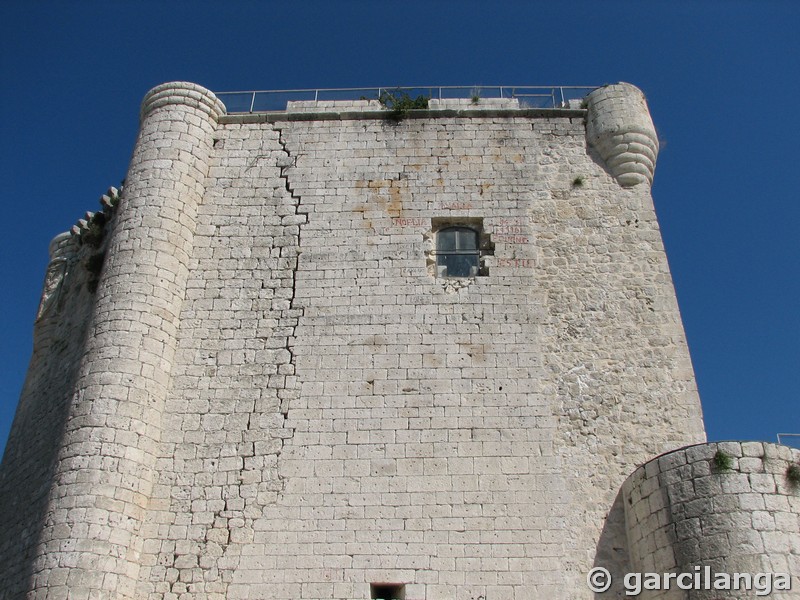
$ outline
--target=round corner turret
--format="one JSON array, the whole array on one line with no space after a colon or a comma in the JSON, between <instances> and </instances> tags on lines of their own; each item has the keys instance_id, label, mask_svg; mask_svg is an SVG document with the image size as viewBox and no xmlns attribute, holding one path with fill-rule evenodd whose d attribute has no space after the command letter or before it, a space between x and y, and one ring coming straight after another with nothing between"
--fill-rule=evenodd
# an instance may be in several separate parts
<instances>
[{"instance_id":1,"label":"round corner turret","mask_svg":"<svg viewBox=\"0 0 800 600\"><path fill-rule=\"evenodd\" d=\"M32 594L42 596L58 582L75 579L70 591L77 597L109 597L131 599L138 597L134 586L141 565L139 559L143 543L141 531L153 485L164 410L176 349L182 302L186 289L198 211L203 195L216 128L225 108L212 92L192 83L176 82L156 86L146 95L142 104L140 129L125 182L124 198L113 188L101 198L104 213L88 213L72 230L74 242L59 235L50 247L56 252L67 251L62 245L87 248L80 273L92 298L82 323L88 323L75 367L75 379L56 462L46 510L64 515L62 522L45 524L40 535L39 552L46 553L50 567L36 576ZM51 261L40 316L58 305L64 280L68 280L69 261L63 259ZM94 460L97 451L93 439L121 440L112 464ZM69 508L83 504L95 507L98 526L91 530L80 527L82 516ZM158 341L159 352L150 351L141 345L144 337ZM71 477L77 461L83 461L80 478ZM109 358L108 348L115 348L116 361ZM107 230L105 215L115 214ZM42 328L41 339L54 335ZM107 556L119 557L106 563Z\"/></svg>"},{"instance_id":2,"label":"round corner turret","mask_svg":"<svg viewBox=\"0 0 800 600\"><path fill-rule=\"evenodd\" d=\"M45 279L35 320L37 327L45 316L54 312L54 308L59 302L69 266L77 253L78 247L72 234L68 231L57 235L51 241L49 245L49 260L46 272Z\"/></svg>"},{"instance_id":3,"label":"round corner turret","mask_svg":"<svg viewBox=\"0 0 800 600\"><path fill-rule=\"evenodd\" d=\"M74 253L75 249L73 235L70 231L66 231L55 236L50 242L48 247L49 255L51 261L59 258L63 258Z\"/></svg>"},{"instance_id":4,"label":"round corner turret","mask_svg":"<svg viewBox=\"0 0 800 600\"><path fill-rule=\"evenodd\" d=\"M652 184L659 143L644 95L640 89L628 83L621 82L596 89L586 97L587 117L586 133L588 142L598 153L618 183L624 187L632 187L643 183Z\"/></svg>"},{"instance_id":5,"label":"round corner turret","mask_svg":"<svg viewBox=\"0 0 800 600\"><path fill-rule=\"evenodd\" d=\"M800 483L797 473L800 462L800 450L772 443L728 441L699 444L678 449L655 458L636 469L622 486L628 542L634 573L690 573L702 578L713 577L715 573L771 573L775 586L770 598L787 599L797 597L778 584L779 574L784 583L792 579L798 582L797 557L792 542L798 531ZM694 589L685 596L689 600L707 600L720 597L719 593L702 586ZM668 590L655 590L644 593L643 598L665 600L676 597ZM744 588L725 592L725 598L736 600L752 597L752 592Z\"/></svg>"}]
</instances>

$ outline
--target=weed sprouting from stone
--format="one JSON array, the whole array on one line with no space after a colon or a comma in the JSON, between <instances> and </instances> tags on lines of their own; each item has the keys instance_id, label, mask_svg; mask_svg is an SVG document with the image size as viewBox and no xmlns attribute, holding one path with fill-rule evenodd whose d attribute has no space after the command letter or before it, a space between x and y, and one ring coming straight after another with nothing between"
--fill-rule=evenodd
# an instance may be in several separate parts
<instances>
[{"instance_id":1,"label":"weed sprouting from stone","mask_svg":"<svg viewBox=\"0 0 800 600\"><path fill-rule=\"evenodd\" d=\"M796 463L791 463L787 468L785 474L787 480L792 487L800 487L800 464Z\"/></svg>"},{"instance_id":2,"label":"weed sprouting from stone","mask_svg":"<svg viewBox=\"0 0 800 600\"><path fill-rule=\"evenodd\" d=\"M429 97L422 95L413 98L407 93L400 90L391 91L384 91L379 95L378 100L383 107L388 110L388 119L398 122L407 116L410 110L428 109Z\"/></svg>"},{"instance_id":3,"label":"weed sprouting from stone","mask_svg":"<svg viewBox=\"0 0 800 600\"><path fill-rule=\"evenodd\" d=\"M721 450L717 450L712 460L715 471L720 472L727 472L731 470L733 465L733 457L727 453Z\"/></svg>"}]
</instances>

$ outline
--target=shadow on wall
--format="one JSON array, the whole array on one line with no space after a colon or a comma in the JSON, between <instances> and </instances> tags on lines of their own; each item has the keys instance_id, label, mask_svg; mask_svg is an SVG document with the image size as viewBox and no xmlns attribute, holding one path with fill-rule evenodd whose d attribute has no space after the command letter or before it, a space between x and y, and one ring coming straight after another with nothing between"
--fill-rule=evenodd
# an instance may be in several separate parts
<instances>
[{"instance_id":1,"label":"shadow on wall","mask_svg":"<svg viewBox=\"0 0 800 600\"><path fill-rule=\"evenodd\" d=\"M597 545L593 567L602 567L610 573L612 584L608 591L601 593L596 593L594 597L606 600L614 598L626 598L623 583L625 574L631 571L627 543L627 535L622 491L620 491L615 498L607 517Z\"/></svg>"}]
</instances>

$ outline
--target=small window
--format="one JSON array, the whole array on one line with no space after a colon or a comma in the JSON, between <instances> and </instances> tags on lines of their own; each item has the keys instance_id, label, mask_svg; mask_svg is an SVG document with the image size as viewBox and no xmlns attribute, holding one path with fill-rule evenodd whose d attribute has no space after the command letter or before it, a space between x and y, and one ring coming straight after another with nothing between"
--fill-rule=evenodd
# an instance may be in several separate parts
<instances>
[{"instance_id":1,"label":"small window","mask_svg":"<svg viewBox=\"0 0 800 600\"><path fill-rule=\"evenodd\" d=\"M405 600L405 584L383 583L373 583L370 585L371 591L371 599L376 600Z\"/></svg>"},{"instance_id":2,"label":"small window","mask_svg":"<svg viewBox=\"0 0 800 600\"><path fill-rule=\"evenodd\" d=\"M475 281L477 277L485 277L489 275L489 267L485 259L494 255L494 244L489 233L483 230L483 219L479 217L454 217L432 217L431 222L431 229L423 235L427 271L432 277L440 279L446 291L452 291L466 287Z\"/></svg>"},{"instance_id":3,"label":"small window","mask_svg":"<svg viewBox=\"0 0 800 600\"><path fill-rule=\"evenodd\" d=\"M437 275L444 277L458 277L462 278L478 276L480 268L479 232L474 229L463 226L453 226L438 230L436 237L436 253Z\"/></svg>"}]
</instances>

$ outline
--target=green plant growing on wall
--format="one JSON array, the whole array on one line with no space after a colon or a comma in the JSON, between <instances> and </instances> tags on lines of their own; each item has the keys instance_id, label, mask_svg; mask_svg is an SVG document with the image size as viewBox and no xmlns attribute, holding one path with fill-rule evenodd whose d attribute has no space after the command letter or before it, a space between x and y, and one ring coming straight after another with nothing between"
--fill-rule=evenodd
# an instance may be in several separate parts
<instances>
[{"instance_id":1,"label":"green plant growing on wall","mask_svg":"<svg viewBox=\"0 0 800 600\"><path fill-rule=\"evenodd\" d=\"M94 214L87 224L87 229L81 234L80 238L81 244L87 244L94 248L99 248L102 244L104 238L105 232L106 217L104 213L100 212Z\"/></svg>"},{"instance_id":2,"label":"green plant growing on wall","mask_svg":"<svg viewBox=\"0 0 800 600\"><path fill-rule=\"evenodd\" d=\"M796 463L791 463L787 468L785 474L787 480L792 487L800 487L800 464Z\"/></svg>"},{"instance_id":3,"label":"green plant growing on wall","mask_svg":"<svg viewBox=\"0 0 800 600\"><path fill-rule=\"evenodd\" d=\"M584 186L585 180L583 176L579 175L574 178L572 182L572 187L575 188L579 188Z\"/></svg>"},{"instance_id":4,"label":"green plant growing on wall","mask_svg":"<svg viewBox=\"0 0 800 600\"><path fill-rule=\"evenodd\" d=\"M720 472L727 472L731 470L733 465L733 457L729 454L721 450L717 450L712 460L712 463L715 471Z\"/></svg>"},{"instance_id":5,"label":"green plant growing on wall","mask_svg":"<svg viewBox=\"0 0 800 600\"><path fill-rule=\"evenodd\" d=\"M388 119L398 122L407 116L411 110L419 110L428 108L429 97L422 95L412 98L409 94L398 89L394 91L382 91L378 98L379 103L388 111Z\"/></svg>"},{"instance_id":6,"label":"green plant growing on wall","mask_svg":"<svg viewBox=\"0 0 800 600\"><path fill-rule=\"evenodd\" d=\"M471 92L471 104L476 105L480 102L481 97L479 88L474 88Z\"/></svg>"}]
</instances>

